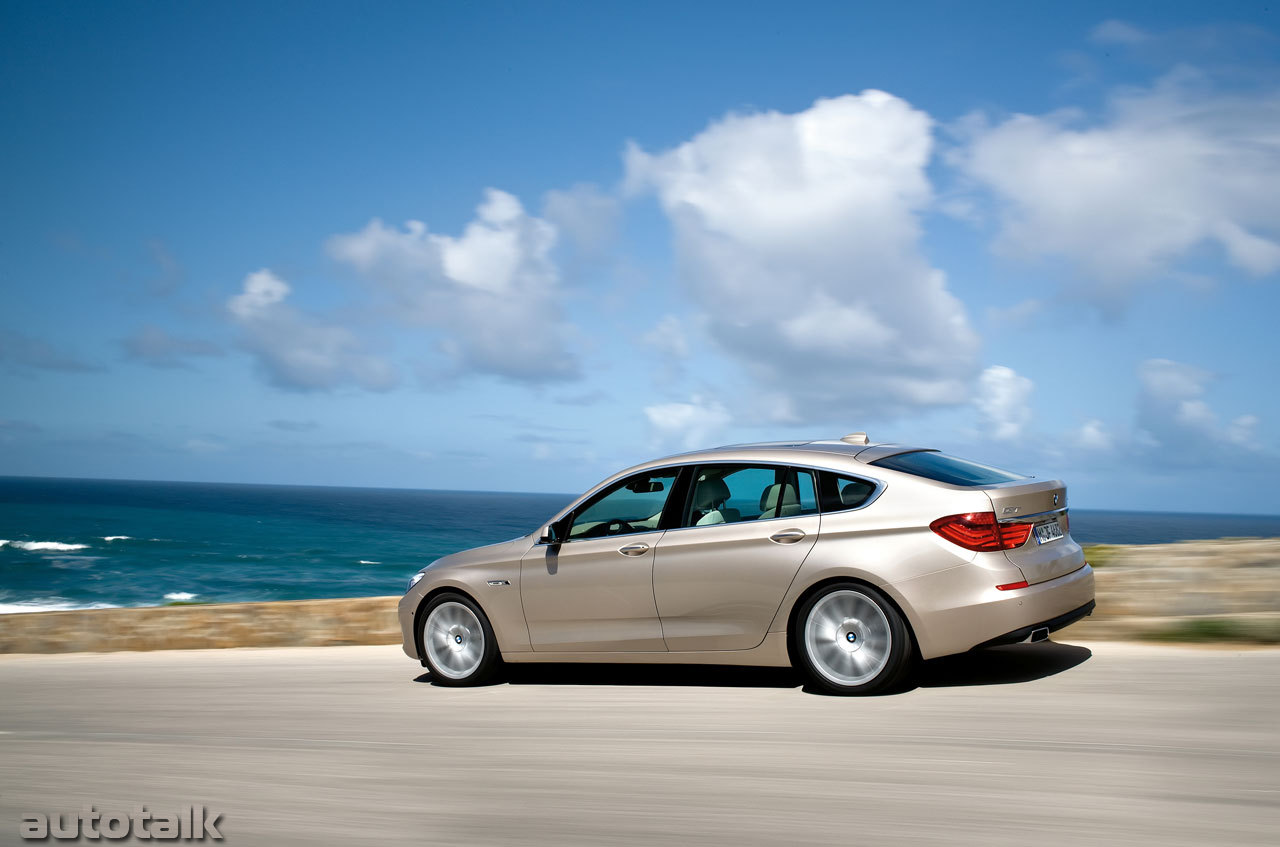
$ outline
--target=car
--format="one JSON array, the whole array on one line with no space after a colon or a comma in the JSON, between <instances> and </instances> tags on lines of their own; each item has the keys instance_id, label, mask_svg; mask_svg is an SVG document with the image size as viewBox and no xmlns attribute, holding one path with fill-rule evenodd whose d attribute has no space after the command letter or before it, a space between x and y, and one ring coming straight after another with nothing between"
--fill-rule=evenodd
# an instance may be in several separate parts
<instances>
[{"instance_id":1,"label":"car","mask_svg":"<svg viewBox=\"0 0 1280 847\"><path fill-rule=\"evenodd\" d=\"M987 646L1038 641L1094 611L1094 576L1081 547L1070 537L1065 485L1059 480L1039 480L921 447L871 442L863 432L839 439L735 445L670 456L625 469L593 487L528 536L445 556L415 574L397 609L405 653L427 667L434 682L451 687L491 680L503 662L688 663L796 667L820 690L838 694L871 694L900 688L916 662Z\"/></svg>"}]
</instances>

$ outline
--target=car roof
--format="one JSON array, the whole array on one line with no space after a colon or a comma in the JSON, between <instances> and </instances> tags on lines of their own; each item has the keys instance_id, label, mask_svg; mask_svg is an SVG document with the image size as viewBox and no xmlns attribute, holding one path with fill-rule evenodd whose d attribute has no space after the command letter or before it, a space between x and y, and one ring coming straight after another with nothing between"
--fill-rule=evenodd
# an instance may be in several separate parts
<instances>
[{"instance_id":1,"label":"car roof","mask_svg":"<svg viewBox=\"0 0 1280 847\"><path fill-rule=\"evenodd\" d=\"M798 454L825 454L843 459L867 463L898 454L933 449L924 447L886 442L851 443L840 439L822 440L762 442L727 445L672 455L636 466L636 470L671 464L685 464L700 461L757 461L811 463L814 459L804 460Z\"/></svg>"}]
</instances>

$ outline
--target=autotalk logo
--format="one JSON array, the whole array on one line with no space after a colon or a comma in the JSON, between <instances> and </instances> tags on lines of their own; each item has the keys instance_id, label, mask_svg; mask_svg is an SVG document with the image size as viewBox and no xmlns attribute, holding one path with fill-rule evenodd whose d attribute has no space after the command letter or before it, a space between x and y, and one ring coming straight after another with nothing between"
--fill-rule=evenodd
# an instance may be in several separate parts
<instances>
[{"instance_id":1,"label":"autotalk logo","mask_svg":"<svg viewBox=\"0 0 1280 847\"><path fill-rule=\"evenodd\" d=\"M152 812L144 805L135 807L127 814L100 812L93 806L86 806L78 813L23 813L19 832L23 839L39 840L43 839L74 840L83 837L89 839L125 839L131 835L138 839L213 841L222 841L223 835L217 828L222 815L211 811L200 805L182 807L175 812Z\"/></svg>"}]
</instances>

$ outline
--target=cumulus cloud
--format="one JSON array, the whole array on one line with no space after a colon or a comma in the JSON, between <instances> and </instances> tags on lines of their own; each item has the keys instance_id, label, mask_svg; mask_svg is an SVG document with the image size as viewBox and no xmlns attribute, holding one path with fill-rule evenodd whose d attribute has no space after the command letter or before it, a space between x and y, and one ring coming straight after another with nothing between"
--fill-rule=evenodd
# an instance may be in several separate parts
<instances>
[{"instance_id":1,"label":"cumulus cloud","mask_svg":"<svg viewBox=\"0 0 1280 847\"><path fill-rule=\"evenodd\" d=\"M1102 22L1095 27L1090 34L1090 40L1096 44L1105 45L1121 45L1130 46L1143 43L1151 38L1147 32L1129 23L1116 19L1111 19Z\"/></svg>"},{"instance_id":2,"label":"cumulus cloud","mask_svg":"<svg viewBox=\"0 0 1280 847\"><path fill-rule=\"evenodd\" d=\"M1224 427L1220 422L1219 417L1205 399L1206 390L1214 377L1209 371L1187 364L1164 359L1149 359L1139 365L1140 393L1138 407L1138 423L1141 433L1140 441L1152 448L1184 446L1213 451L1212 455L1221 456L1232 447L1251 452L1259 450L1256 432L1260 420L1253 414L1241 415Z\"/></svg>"},{"instance_id":3,"label":"cumulus cloud","mask_svg":"<svg viewBox=\"0 0 1280 847\"><path fill-rule=\"evenodd\" d=\"M1109 451L1113 446L1113 439L1102 421L1097 419L1089 419L1076 431L1074 440L1077 445L1083 449L1097 451Z\"/></svg>"},{"instance_id":4,"label":"cumulus cloud","mask_svg":"<svg viewBox=\"0 0 1280 847\"><path fill-rule=\"evenodd\" d=\"M931 192L925 169L931 154L931 122L927 115L883 91L822 100L795 115L775 112L729 115L674 149L652 154L632 145L626 153L627 188L631 193L654 192L672 225L682 281L704 313L711 337L748 370L779 420L848 418L964 402L973 374L978 343L962 304L948 290L945 275L928 263L919 249L919 212L931 202Z\"/></svg>"},{"instance_id":5,"label":"cumulus cloud","mask_svg":"<svg viewBox=\"0 0 1280 847\"><path fill-rule=\"evenodd\" d=\"M664 356L674 359L683 359L689 357L689 345L684 327L680 319L674 315L664 315L656 325L643 335L642 342Z\"/></svg>"},{"instance_id":6,"label":"cumulus cloud","mask_svg":"<svg viewBox=\"0 0 1280 847\"><path fill-rule=\"evenodd\" d=\"M652 434L654 449L659 450L679 449L690 450L714 446L732 420L730 413L719 401L694 395L689 402L673 402L648 406L644 410Z\"/></svg>"},{"instance_id":7,"label":"cumulus cloud","mask_svg":"<svg viewBox=\"0 0 1280 847\"><path fill-rule=\"evenodd\" d=\"M963 172L995 197L1001 213L996 249L1013 256L1066 258L1082 272L1089 295L1111 308L1123 302L1137 283L1169 273L1176 263L1206 245L1216 248L1229 266L1258 277L1280 270L1280 186L1280 98L1273 92L1224 94L1215 91L1194 71L1183 69L1169 74L1148 90L1127 90L1112 98L1106 119L1091 124L1076 110L1037 116L1020 114L991 125L981 118L969 123L966 145L951 158ZM1117 39L1124 34L1118 25L1106 29L1107 37Z\"/></svg>"},{"instance_id":8,"label":"cumulus cloud","mask_svg":"<svg viewBox=\"0 0 1280 847\"><path fill-rule=\"evenodd\" d=\"M582 183L565 190L553 190L546 193L543 206L543 217L557 228L581 255L595 257L603 253L616 237L620 208L617 197L602 192L595 184Z\"/></svg>"},{"instance_id":9,"label":"cumulus cloud","mask_svg":"<svg viewBox=\"0 0 1280 847\"><path fill-rule=\"evenodd\" d=\"M190 366L189 358L216 356L223 354L221 348L212 342L175 336L159 327L148 324L120 342L126 358L157 368L182 368Z\"/></svg>"},{"instance_id":10,"label":"cumulus cloud","mask_svg":"<svg viewBox=\"0 0 1280 847\"><path fill-rule=\"evenodd\" d=\"M254 356L259 367L270 383L281 388L300 391L328 390L343 385L352 385L371 390L388 390L398 382L395 371L386 361L365 351L359 340L350 329L303 314L288 303L291 287L269 270L263 269L247 275L240 293L230 298L227 304L228 313L241 330L243 347Z\"/></svg>"},{"instance_id":11,"label":"cumulus cloud","mask_svg":"<svg viewBox=\"0 0 1280 847\"><path fill-rule=\"evenodd\" d=\"M978 382L978 390L975 403L984 421L989 425L991 437L1000 440L1015 440L1021 435L1031 418L1030 398L1034 387L1033 381L1004 366L991 366L983 371Z\"/></svg>"},{"instance_id":12,"label":"cumulus cloud","mask_svg":"<svg viewBox=\"0 0 1280 847\"><path fill-rule=\"evenodd\" d=\"M409 221L399 230L375 219L359 232L334 236L328 241L329 252L390 298L400 318L439 332L439 346L452 365L451 375L485 373L525 382L544 382L576 378L579 373L578 361L564 344L570 330L562 315L559 273L550 255L557 238L557 229L551 222L528 214L515 196L490 188L476 214L460 236L434 234L421 221Z\"/></svg>"}]
</instances>

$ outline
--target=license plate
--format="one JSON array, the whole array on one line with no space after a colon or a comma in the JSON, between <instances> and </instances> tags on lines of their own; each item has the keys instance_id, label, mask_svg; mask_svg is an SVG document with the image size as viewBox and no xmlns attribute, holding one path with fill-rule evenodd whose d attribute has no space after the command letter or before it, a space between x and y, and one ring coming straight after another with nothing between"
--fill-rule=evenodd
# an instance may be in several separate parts
<instances>
[{"instance_id":1,"label":"license plate","mask_svg":"<svg viewBox=\"0 0 1280 847\"><path fill-rule=\"evenodd\" d=\"M1063 537L1063 532L1057 520L1053 520L1048 522L1040 524L1034 527L1034 534L1038 544L1042 544L1059 539Z\"/></svg>"}]
</instances>

